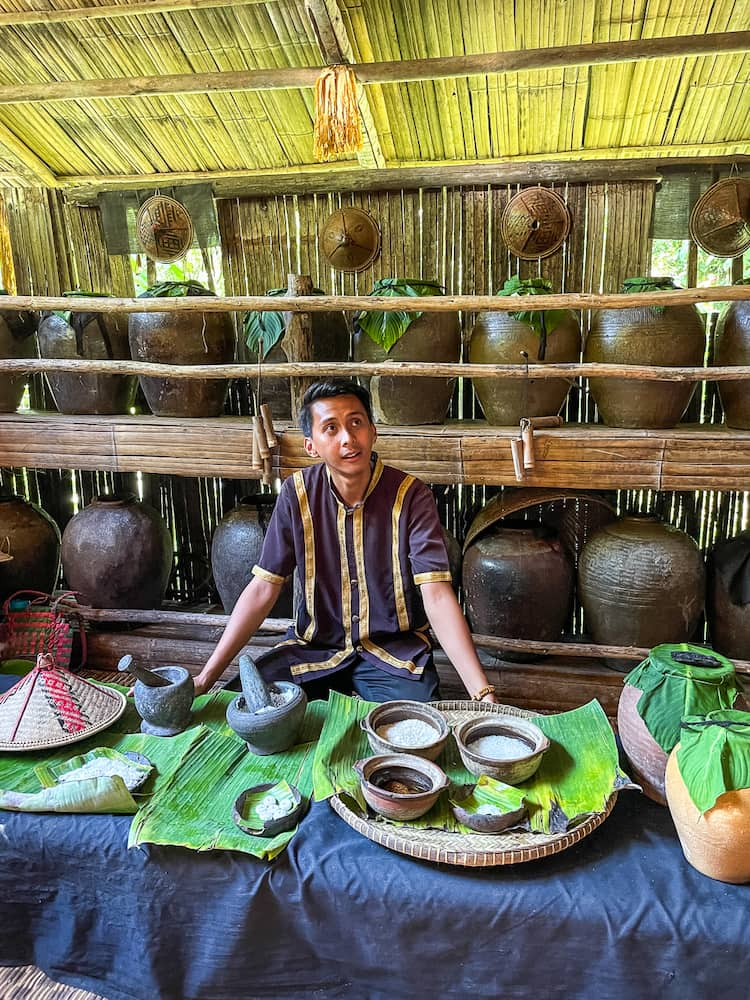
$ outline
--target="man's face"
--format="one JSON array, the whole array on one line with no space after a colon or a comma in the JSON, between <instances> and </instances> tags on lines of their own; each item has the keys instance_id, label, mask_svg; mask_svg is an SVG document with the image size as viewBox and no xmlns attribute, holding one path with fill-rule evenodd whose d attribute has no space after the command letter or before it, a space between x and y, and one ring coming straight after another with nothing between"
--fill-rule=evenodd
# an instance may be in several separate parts
<instances>
[{"instance_id":1,"label":"man's face","mask_svg":"<svg viewBox=\"0 0 750 1000\"><path fill-rule=\"evenodd\" d=\"M363 405L356 396L344 395L315 401L311 406L312 425L311 436L305 438L304 444L307 455L322 459L332 472L345 476L360 475L369 470L371 453L377 436L375 425L371 423Z\"/></svg>"}]
</instances>

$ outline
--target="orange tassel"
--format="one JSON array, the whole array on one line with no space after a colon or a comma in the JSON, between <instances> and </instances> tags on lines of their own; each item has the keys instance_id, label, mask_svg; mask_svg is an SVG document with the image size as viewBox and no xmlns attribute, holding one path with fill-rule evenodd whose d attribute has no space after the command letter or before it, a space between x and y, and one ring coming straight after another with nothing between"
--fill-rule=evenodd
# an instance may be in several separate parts
<instances>
[{"instance_id":1,"label":"orange tassel","mask_svg":"<svg viewBox=\"0 0 750 1000\"><path fill-rule=\"evenodd\" d=\"M340 154L355 152L362 148L363 140L359 112L357 104L356 77L348 65L334 65L326 68L318 77L315 87L314 155L317 161L327 161Z\"/></svg>"}]
</instances>

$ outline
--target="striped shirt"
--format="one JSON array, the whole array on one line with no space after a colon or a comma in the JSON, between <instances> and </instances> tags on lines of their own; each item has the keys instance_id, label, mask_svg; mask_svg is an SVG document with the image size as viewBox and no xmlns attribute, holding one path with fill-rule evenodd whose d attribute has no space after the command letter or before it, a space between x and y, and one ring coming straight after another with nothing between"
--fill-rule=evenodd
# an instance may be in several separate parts
<instances>
[{"instance_id":1,"label":"striped shirt","mask_svg":"<svg viewBox=\"0 0 750 1000\"><path fill-rule=\"evenodd\" d=\"M325 465L319 464L300 471L284 481L254 574L279 585L297 568L302 592L295 623L274 653L288 652L287 665L294 678L309 681L352 665L359 657L393 675L419 677L431 656L428 622L418 588L422 583L452 580L435 502L424 482L384 464L373 453L373 472L363 503L348 509L335 490Z\"/></svg>"}]
</instances>

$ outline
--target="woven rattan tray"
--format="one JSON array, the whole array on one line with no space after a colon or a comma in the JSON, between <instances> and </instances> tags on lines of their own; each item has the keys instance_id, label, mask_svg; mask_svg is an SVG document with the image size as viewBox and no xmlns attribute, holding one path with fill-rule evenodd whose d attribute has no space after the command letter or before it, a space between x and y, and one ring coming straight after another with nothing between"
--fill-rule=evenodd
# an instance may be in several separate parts
<instances>
[{"instance_id":1,"label":"woven rattan tray","mask_svg":"<svg viewBox=\"0 0 750 1000\"><path fill-rule=\"evenodd\" d=\"M563 834L547 835L522 831L511 831L494 835L467 834L397 825L387 821L364 818L352 811L339 796L334 795L329 800L333 809L343 820L360 834L393 851L432 862L468 867L484 867L506 865L538 860L572 847L603 823L614 806L617 796L615 791L610 797L603 812L594 815L573 829ZM531 718L535 714L513 707L466 701L443 701L432 705L445 715L451 726L471 717L476 712L502 713Z\"/></svg>"}]
</instances>

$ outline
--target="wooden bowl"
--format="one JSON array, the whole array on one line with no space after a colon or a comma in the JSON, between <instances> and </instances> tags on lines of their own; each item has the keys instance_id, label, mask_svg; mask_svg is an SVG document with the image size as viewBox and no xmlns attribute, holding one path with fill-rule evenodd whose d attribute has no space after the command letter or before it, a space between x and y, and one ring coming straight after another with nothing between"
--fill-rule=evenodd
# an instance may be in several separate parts
<instances>
[{"instance_id":1,"label":"wooden bowl","mask_svg":"<svg viewBox=\"0 0 750 1000\"><path fill-rule=\"evenodd\" d=\"M427 704L408 700L395 700L375 706L361 722L361 727L367 735L370 746L375 754L409 754L433 761L438 757L450 735L450 729L444 717L439 711ZM422 746L407 746L389 741L378 735L376 730L381 726L411 719L418 720L427 724L435 731L434 739Z\"/></svg>"},{"instance_id":2,"label":"wooden bowl","mask_svg":"<svg viewBox=\"0 0 750 1000\"><path fill-rule=\"evenodd\" d=\"M377 813L393 820L404 821L415 819L425 814L435 803L440 793L448 787L449 781L442 769L429 760L410 754L395 753L379 755L357 761L353 766L359 775L363 795L368 805ZM392 783L414 789L409 792L396 790L386 787Z\"/></svg>"},{"instance_id":3,"label":"wooden bowl","mask_svg":"<svg viewBox=\"0 0 750 1000\"><path fill-rule=\"evenodd\" d=\"M494 715L470 719L455 727L454 735L463 763L473 775L486 775L512 785L520 784L534 774L540 765L544 753L551 743L541 730L527 719L506 715ZM506 736L522 741L529 749L524 755L504 759L488 757L471 748L480 737L493 735Z\"/></svg>"}]
</instances>

